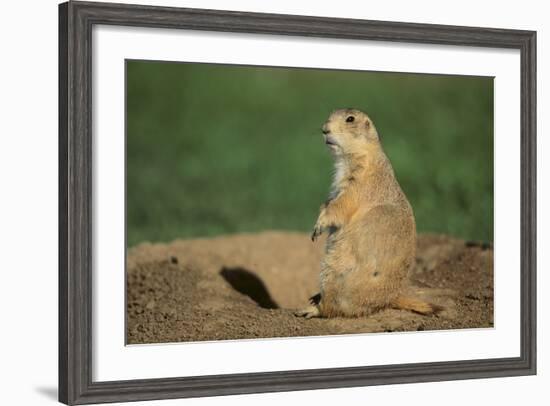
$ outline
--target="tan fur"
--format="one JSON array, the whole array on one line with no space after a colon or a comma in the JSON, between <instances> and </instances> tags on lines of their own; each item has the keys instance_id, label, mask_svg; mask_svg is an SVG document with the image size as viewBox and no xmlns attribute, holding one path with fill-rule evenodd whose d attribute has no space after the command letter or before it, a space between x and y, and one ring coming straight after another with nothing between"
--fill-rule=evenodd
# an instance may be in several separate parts
<instances>
[{"instance_id":1,"label":"tan fur","mask_svg":"<svg viewBox=\"0 0 550 406\"><path fill-rule=\"evenodd\" d=\"M418 313L426 315L434 313L440 310L440 307L431 303L426 302L415 297L409 296L400 296L391 303L392 307L398 309L409 310Z\"/></svg>"},{"instance_id":2,"label":"tan fur","mask_svg":"<svg viewBox=\"0 0 550 406\"><path fill-rule=\"evenodd\" d=\"M435 306L406 294L409 270L415 264L416 228L412 208L396 180L392 167L382 148L377 131L371 119L364 113L355 109L341 109L333 112L323 127L326 142L335 160L336 171L328 201L322 207L312 235L312 240L325 231L329 232L320 277L320 301L295 314L307 317L364 316L390 306L426 314L435 312Z\"/></svg>"}]
</instances>

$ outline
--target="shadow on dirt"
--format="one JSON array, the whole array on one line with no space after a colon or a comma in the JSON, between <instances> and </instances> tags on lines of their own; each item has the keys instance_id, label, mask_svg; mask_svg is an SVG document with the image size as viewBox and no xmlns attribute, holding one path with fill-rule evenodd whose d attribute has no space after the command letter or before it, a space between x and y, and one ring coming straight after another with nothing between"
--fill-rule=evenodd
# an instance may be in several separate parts
<instances>
[{"instance_id":1,"label":"shadow on dirt","mask_svg":"<svg viewBox=\"0 0 550 406\"><path fill-rule=\"evenodd\" d=\"M220 272L220 275L237 291L248 296L257 303L260 307L268 309L278 309L279 307L275 301L274 301L262 280L254 273L246 269L239 267L231 268L223 267Z\"/></svg>"}]
</instances>

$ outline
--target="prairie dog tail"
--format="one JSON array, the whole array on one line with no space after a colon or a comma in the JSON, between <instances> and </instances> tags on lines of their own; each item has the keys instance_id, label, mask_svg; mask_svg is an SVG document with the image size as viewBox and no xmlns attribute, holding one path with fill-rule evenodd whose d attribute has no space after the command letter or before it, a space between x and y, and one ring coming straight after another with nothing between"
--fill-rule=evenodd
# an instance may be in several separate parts
<instances>
[{"instance_id":1,"label":"prairie dog tail","mask_svg":"<svg viewBox=\"0 0 550 406\"><path fill-rule=\"evenodd\" d=\"M392 301L391 306L394 308L399 309L408 310L425 315L435 314L443 309L441 306L428 302L414 296L402 295Z\"/></svg>"}]
</instances>

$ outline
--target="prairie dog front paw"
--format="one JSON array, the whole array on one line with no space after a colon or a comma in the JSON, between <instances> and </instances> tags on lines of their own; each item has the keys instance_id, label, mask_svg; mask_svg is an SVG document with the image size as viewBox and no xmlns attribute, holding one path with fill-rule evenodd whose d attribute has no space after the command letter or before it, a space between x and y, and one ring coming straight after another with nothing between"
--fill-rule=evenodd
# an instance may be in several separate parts
<instances>
[{"instance_id":1,"label":"prairie dog front paw","mask_svg":"<svg viewBox=\"0 0 550 406\"><path fill-rule=\"evenodd\" d=\"M323 209L320 214L312 232L311 237L312 241L315 241L316 238L323 233L323 231L327 229L329 226L329 224L326 217L326 211Z\"/></svg>"}]
</instances>

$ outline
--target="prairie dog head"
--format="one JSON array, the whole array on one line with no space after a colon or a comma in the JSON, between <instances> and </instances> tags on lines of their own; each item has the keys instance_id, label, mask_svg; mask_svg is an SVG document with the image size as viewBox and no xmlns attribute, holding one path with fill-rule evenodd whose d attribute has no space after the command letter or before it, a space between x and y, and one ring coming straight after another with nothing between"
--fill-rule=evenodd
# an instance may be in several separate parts
<instances>
[{"instance_id":1,"label":"prairie dog head","mask_svg":"<svg viewBox=\"0 0 550 406\"><path fill-rule=\"evenodd\" d=\"M333 154L338 155L350 154L363 152L370 145L379 144L379 137L376 129L371 119L364 112L351 108L346 109L341 109L333 111L322 127L322 131L324 135L325 142Z\"/></svg>"}]
</instances>

